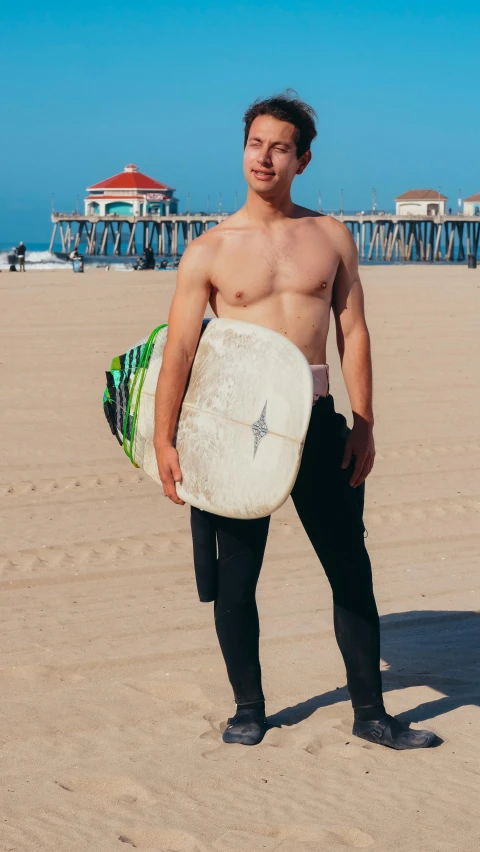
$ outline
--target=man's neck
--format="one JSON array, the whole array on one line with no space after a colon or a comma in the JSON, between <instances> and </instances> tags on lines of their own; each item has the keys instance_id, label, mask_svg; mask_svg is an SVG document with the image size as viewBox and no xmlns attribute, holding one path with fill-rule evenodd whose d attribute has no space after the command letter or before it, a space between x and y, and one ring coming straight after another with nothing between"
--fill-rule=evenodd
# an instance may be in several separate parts
<instances>
[{"instance_id":1,"label":"man's neck","mask_svg":"<svg viewBox=\"0 0 480 852\"><path fill-rule=\"evenodd\" d=\"M259 195L249 188L245 205L245 211L249 218L268 224L280 220L293 217L296 205L293 203L289 192L282 196L267 199Z\"/></svg>"}]
</instances>

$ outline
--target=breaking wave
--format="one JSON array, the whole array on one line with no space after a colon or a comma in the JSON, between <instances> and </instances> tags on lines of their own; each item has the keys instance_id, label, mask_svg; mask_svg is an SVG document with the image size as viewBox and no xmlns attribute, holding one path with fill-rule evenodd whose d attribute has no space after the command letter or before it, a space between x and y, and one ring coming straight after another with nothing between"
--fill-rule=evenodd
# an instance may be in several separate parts
<instances>
[{"instance_id":1,"label":"breaking wave","mask_svg":"<svg viewBox=\"0 0 480 852\"><path fill-rule=\"evenodd\" d=\"M29 251L27 249L25 262L26 270L61 270L72 269L72 265L70 261L61 256L47 250L39 251ZM103 267L109 265L114 265L116 270L128 271L135 260L129 258L129 262L120 261L116 258L108 257L85 257L84 262L86 267ZM8 270L10 265L7 258L11 251L5 250L0 250L0 270ZM18 271L18 259L16 263Z\"/></svg>"},{"instance_id":2,"label":"breaking wave","mask_svg":"<svg viewBox=\"0 0 480 852\"><path fill-rule=\"evenodd\" d=\"M25 265L27 269L41 269L50 270L71 268L71 263L59 257L55 253L48 251L27 251ZM11 252L4 250L0 252L0 269L4 270L8 270L10 265L7 258ZM18 269L18 259L17 264Z\"/></svg>"}]
</instances>

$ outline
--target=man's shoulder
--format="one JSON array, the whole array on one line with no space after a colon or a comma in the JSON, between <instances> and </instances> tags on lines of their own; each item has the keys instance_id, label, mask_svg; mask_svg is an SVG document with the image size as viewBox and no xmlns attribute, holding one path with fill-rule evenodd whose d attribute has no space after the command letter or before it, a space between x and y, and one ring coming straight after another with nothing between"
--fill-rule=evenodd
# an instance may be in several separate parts
<instances>
[{"instance_id":1,"label":"man's shoulder","mask_svg":"<svg viewBox=\"0 0 480 852\"><path fill-rule=\"evenodd\" d=\"M304 222L306 227L318 229L324 236L338 247L348 246L352 240L352 236L348 227L337 219L332 215L312 210L308 208L297 205L295 207L295 217L300 223Z\"/></svg>"},{"instance_id":2,"label":"man's shoulder","mask_svg":"<svg viewBox=\"0 0 480 852\"><path fill-rule=\"evenodd\" d=\"M201 269L206 273L210 268L214 257L218 251L222 240L220 231L221 225L216 226L207 230L202 234L194 239L186 248L182 256L178 270L182 272L197 271Z\"/></svg>"},{"instance_id":3,"label":"man's shoulder","mask_svg":"<svg viewBox=\"0 0 480 852\"><path fill-rule=\"evenodd\" d=\"M350 230L347 225L340 221L332 215L328 214L320 214L319 218L316 219L316 224L322 231L339 249L348 247L353 243L353 238Z\"/></svg>"},{"instance_id":4,"label":"man's shoulder","mask_svg":"<svg viewBox=\"0 0 480 852\"><path fill-rule=\"evenodd\" d=\"M226 235L234 231L238 231L242 229L242 220L238 213L226 217L213 227L207 230L190 244L185 252L185 256L188 251L189 256L195 255L205 255L214 254L222 245L225 239Z\"/></svg>"},{"instance_id":5,"label":"man's shoulder","mask_svg":"<svg viewBox=\"0 0 480 852\"><path fill-rule=\"evenodd\" d=\"M337 235L350 235L349 228L331 214L327 214L297 205L295 207L295 218L302 220L303 219L324 230Z\"/></svg>"},{"instance_id":6,"label":"man's shoulder","mask_svg":"<svg viewBox=\"0 0 480 852\"><path fill-rule=\"evenodd\" d=\"M216 227L207 230L202 234L194 239L185 250L183 257L189 256L207 254L214 250L217 240L217 236L216 232L219 226L214 226Z\"/></svg>"}]
</instances>

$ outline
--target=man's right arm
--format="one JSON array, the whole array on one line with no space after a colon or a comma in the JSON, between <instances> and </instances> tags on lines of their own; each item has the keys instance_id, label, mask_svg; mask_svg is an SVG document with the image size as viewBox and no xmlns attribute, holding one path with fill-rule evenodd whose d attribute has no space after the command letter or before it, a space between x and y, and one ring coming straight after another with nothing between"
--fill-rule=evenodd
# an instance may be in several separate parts
<instances>
[{"instance_id":1,"label":"man's right arm","mask_svg":"<svg viewBox=\"0 0 480 852\"><path fill-rule=\"evenodd\" d=\"M154 443L160 476L165 493L174 503L183 504L176 494L175 482L182 479L176 450L172 443L176 424L187 381L199 340L202 322L209 299L211 286L210 277L211 237L204 236L190 245L185 252L178 269L177 284L168 319L168 333L156 391Z\"/></svg>"}]
</instances>

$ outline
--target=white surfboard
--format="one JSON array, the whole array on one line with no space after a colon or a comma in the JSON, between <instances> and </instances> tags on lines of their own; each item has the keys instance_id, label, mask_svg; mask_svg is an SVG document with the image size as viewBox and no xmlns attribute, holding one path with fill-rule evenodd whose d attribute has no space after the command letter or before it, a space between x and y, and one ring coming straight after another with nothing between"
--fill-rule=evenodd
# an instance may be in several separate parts
<instances>
[{"instance_id":1,"label":"white surfboard","mask_svg":"<svg viewBox=\"0 0 480 852\"><path fill-rule=\"evenodd\" d=\"M183 480L176 485L178 497L197 508L227 517L249 519L267 516L283 504L292 490L298 471L311 414L313 386L311 370L305 357L295 345L281 335L258 325L230 319L214 319L209 321L199 343L177 424L176 443ZM158 334L140 393L138 413L132 448L134 461L158 482L159 478L153 442L155 393L167 332L165 327Z\"/></svg>"}]
</instances>

